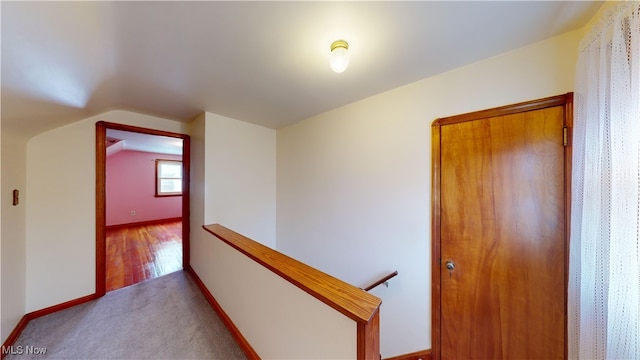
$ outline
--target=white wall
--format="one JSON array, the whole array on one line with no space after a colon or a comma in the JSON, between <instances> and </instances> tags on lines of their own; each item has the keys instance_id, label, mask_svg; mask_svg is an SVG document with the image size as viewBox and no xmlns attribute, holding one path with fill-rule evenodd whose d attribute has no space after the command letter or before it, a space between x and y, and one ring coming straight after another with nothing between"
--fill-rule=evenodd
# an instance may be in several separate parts
<instances>
[{"instance_id":1,"label":"white wall","mask_svg":"<svg viewBox=\"0 0 640 360\"><path fill-rule=\"evenodd\" d=\"M203 278L203 282L207 278L206 274L212 272L212 259L207 256L209 245L214 239L202 229L203 225L218 223L270 247L275 247L275 200L276 196L275 169L275 130L205 112L190 122L191 144L191 265ZM216 292L210 287L211 292L216 296ZM212 284L205 282L208 287Z\"/></svg>"},{"instance_id":2,"label":"white wall","mask_svg":"<svg viewBox=\"0 0 640 360\"><path fill-rule=\"evenodd\" d=\"M27 201L26 180L26 156L27 142L16 135L3 130L1 142L1 162L2 166L1 183L2 202L1 231L1 260L0 264L1 284L1 317L0 338L3 343L25 313L26 279L26 206ZM12 206L12 190L17 188L20 192L20 202L18 206Z\"/></svg>"},{"instance_id":3,"label":"white wall","mask_svg":"<svg viewBox=\"0 0 640 360\"><path fill-rule=\"evenodd\" d=\"M29 140L27 144L27 189L29 200L27 209L26 234L26 313L95 293L95 123L100 120L185 134L187 125L178 122L125 111L111 111L75 123L48 131Z\"/></svg>"},{"instance_id":4,"label":"white wall","mask_svg":"<svg viewBox=\"0 0 640 360\"><path fill-rule=\"evenodd\" d=\"M206 266L200 261L195 261L196 271L228 316L262 359L356 359L357 333L356 322L336 311L216 238L208 232L203 242L199 242L196 252L192 255L206 260Z\"/></svg>"},{"instance_id":5,"label":"white wall","mask_svg":"<svg viewBox=\"0 0 640 360\"><path fill-rule=\"evenodd\" d=\"M364 286L383 275L397 269L400 276L391 280L389 288L378 288L371 292L384 300L381 309L381 350L383 358L430 348L431 268L431 123L437 118L565 93L573 90L574 68L581 29L548 40L392 90L278 130L277 137L277 242L278 250L357 286Z\"/></svg>"},{"instance_id":6,"label":"white wall","mask_svg":"<svg viewBox=\"0 0 640 360\"><path fill-rule=\"evenodd\" d=\"M198 117L191 121L189 130L191 139L190 170L190 255L192 268L195 261L206 262L206 259L199 256L197 251L202 244L207 242L206 233L201 227L207 224L205 221L205 199L206 195L205 180L205 141L206 137L205 130L205 113L201 113Z\"/></svg>"},{"instance_id":7,"label":"white wall","mask_svg":"<svg viewBox=\"0 0 640 360\"><path fill-rule=\"evenodd\" d=\"M356 358L356 323L350 320L225 244L201 228L202 224L219 223L272 248L275 244L276 131L209 113L205 113L191 122L192 149L191 250L191 265L243 335L263 359L280 359L319 358L333 359Z\"/></svg>"},{"instance_id":8,"label":"white wall","mask_svg":"<svg viewBox=\"0 0 640 360\"><path fill-rule=\"evenodd\" d=\"M205 224L218 223L272 248L276 246L276 232L275 228L276 210L276 134L275 130L236 120L210 113L205 113L205 202Z\"/></svg>"}]
</instances>

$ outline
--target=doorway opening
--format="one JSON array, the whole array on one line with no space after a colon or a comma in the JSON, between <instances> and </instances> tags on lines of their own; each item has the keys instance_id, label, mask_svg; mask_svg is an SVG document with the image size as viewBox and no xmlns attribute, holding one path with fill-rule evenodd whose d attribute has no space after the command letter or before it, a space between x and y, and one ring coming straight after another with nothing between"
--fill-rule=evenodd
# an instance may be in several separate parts
<instances>
[{"instance_id":1,"label":"doorway opening","mask_svg":"<svg viewBox=\"0 0 640 360\"><path fill-rule=\"evenodd\" d=\"M188 135L98 121L96 125L96 295L101 296L110 291L186 268L189 264L189 165L190 143Z\"/></svg>"}]
</instances>

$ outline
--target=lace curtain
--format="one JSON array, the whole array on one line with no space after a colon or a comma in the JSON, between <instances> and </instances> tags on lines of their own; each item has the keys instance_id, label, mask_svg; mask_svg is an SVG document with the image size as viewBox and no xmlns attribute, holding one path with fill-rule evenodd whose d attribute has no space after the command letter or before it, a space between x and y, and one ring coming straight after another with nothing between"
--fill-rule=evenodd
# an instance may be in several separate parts
<instances>
[{"instance_id":1,"label":"lace curtain","mask_svg":"<svg viewBox=\"0 0 640 360\"><path fill-rule=\"evenodd\" d=\"M610 9L580 44L576 74L572 188L569 299L569 357L583 359L640 359L640 95L640 2L625 2Z\"/></svg>"}]
</instances>

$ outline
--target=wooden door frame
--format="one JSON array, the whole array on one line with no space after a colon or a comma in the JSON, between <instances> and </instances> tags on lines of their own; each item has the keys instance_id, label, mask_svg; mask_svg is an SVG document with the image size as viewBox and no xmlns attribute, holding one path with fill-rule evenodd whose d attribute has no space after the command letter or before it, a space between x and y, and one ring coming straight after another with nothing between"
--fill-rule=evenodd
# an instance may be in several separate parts
<instances>
[{"instance_id":1,"label":"wooden door frame","mask_svg":"<svg viewBox=\"0 0 640 360\"><path fill-rule=\"evenodd\" d=\"M571 189L571 160L572 156L571 137L573 122L573 93L566 94L484 110L448 117L436 119L432 124L432 260L432 282L431 286L432 296L432 314L431 318L432 334L432 359L437 360L441 359L441 246L441 231L440 227L441 215L441 206L440 201L441 189L440 174L441 176L440 149L441 127L445 125L525 112L558 106L564 106L564 125L567 129L566 138L567 146L564 147L564 154L565 172L564 176L565 192L565 217L564 221L565 229L565 277L564 281L565 285L564 298L565 318L564 335L565 353L564 357L568 358L567 300L568 296L569 244Z\"/></svg>"},{"instance_id":2,"label":"wooden door frame","mask_svg":"<svg viewBox=\"0 0 640 360\"><path fill-rule=\"evenodd\" d=\"M167 137L183 139L183 184L182 207L182 252L183 268L188 268L190 263L190 145L190 139L188 135L108 122L100 121L96 123L96 249L96 297L104 296L106 292L106 171L106 129L118 130Z\"/></svg>"}]
</instances>

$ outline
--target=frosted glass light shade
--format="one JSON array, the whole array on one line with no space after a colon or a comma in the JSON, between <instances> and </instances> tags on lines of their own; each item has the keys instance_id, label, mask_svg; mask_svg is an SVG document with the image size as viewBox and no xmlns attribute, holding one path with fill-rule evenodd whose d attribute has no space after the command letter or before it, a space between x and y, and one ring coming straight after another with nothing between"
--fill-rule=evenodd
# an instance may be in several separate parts
<instances>
[{"instance_id":1,"label":"frosted glass light shade","mask_svg":"<svg viewBox=\"0 0 640 360\"><path fill-rule=\"evenodd\" d=\"M330 61L330 65L333 71L337 73L341 73L345 71L349 64L348 43L342 40L339 40L332 43L331 48Z\"/></svg>"}]
</instances>

